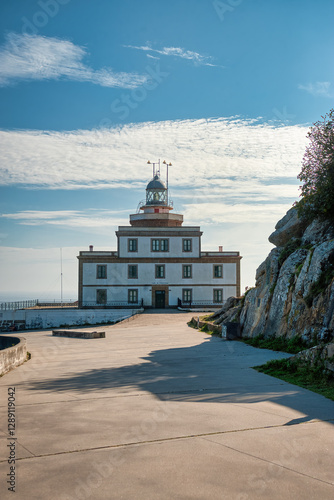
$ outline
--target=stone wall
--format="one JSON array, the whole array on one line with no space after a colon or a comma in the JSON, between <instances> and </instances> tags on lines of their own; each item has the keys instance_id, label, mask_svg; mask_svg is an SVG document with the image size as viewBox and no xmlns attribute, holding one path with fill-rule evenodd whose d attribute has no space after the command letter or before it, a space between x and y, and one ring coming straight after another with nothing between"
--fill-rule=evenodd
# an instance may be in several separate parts
<instances>
[{"instance_id":1,"label":"stone wall","mask_svg":"<svg viewBox=\"0 0 334 500\"><path fill-rule=\"evenodd\" d=\"M27 357L26 342L24 338L9 337L5 337L1 335L1 343L10 345L10 346L0 350L0 377L6 373L17 366L18 366L25 362ZM12 346L11 344L16 344Z\"/></svg>"},{"instance_id":2,"label":"stone wall","mask_svg":"<svg viewBox=\"0 0 334 500\"><path fill-rule=\"evenodd\" d=\"M319 345L306 350L302 351L292 358L292 360L300 361L305 364L309 366L316 367L320 367L325 370L327 370L333 374L334 374L334 343L328 343L330 344Z\"/></svg>"},{"instance_id":3,"label":"stone wall","mask_svg":"<svg viewBox=\"0 0 334 500\"><path fill-rule=\"evenodd\" d=\"M0 320L7 325L16 325L21 329L38 329L55 328L63 326L80 326L111 322L117 322L130 317L142 311L141 309L83 309L85 310L67 308L59 309L52 308L50 309L32 309L12 311L3 311Z\"/></svg>"}]
</instances>

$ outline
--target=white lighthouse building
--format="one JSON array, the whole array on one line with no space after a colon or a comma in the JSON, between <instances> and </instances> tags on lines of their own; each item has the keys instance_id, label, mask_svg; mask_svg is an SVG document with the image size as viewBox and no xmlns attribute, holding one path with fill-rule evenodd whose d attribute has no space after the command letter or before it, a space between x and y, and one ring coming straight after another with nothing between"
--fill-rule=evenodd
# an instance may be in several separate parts
<instances>
[{"instance_id":1,"label":"white lighthouse building","mask_svg":"<svg viewBox=\"0 0 334 500\"><path fill-rule=\"evenodd\" d=\"M240 263L241 257L237 251L224 252L220 246L219 251L201 251L201 241L202 233L199 226L183 226L183 215L174 213L169 199L168 184L168 164L166 183L160 178L160 164L153 164L153 177L146 187L146 201L137 214L130 214L130 226L119 226L116 232L117 240L117 251L93 251L92 247L87 251L81 251L79 255L79 307L142 307L166 308L182 306L187 307L220 307L227 298L240 295Z\"/></svg>"}]
</instances>

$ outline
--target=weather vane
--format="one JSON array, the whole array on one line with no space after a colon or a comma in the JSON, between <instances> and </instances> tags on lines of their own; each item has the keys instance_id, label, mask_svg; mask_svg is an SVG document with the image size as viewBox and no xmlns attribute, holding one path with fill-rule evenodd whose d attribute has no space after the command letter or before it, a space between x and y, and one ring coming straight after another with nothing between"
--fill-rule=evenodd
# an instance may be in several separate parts
<instances>
[{"instance_id":1,"label":"weather vane","mask_svg":"<svg viewBox=\"0 0 334 500\"><path fill-rule=\"evenodd\" d=\"M153 176L154 178L156 174L157 175L160 177L160 160L159 158L158 162L150 162L150 160L147 161L147 164L152 164L153 166ZM155 166L158 165L158 167Z\"/></svg>"}]
</instances>

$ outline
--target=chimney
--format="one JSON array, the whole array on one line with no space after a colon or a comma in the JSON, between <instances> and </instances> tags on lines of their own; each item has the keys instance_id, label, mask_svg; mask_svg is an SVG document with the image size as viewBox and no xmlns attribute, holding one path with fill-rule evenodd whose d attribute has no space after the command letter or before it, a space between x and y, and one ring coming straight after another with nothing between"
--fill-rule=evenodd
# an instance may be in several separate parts
<instances>
[{"instance_id":1,"label":"chimney","mask_svg":"<svg viewBox=\"0 0 334 500\"><path fill-rule=\"evenodd\" d=\"M89 245L89 251L92 252L93 252L93 245Z\"/></svg>"},{"instance_id":2,"label":"chimney","mask_svg":"<svg viewBox=\"0 0 334 500\"><path fill-rule=\"evenodd\" d=\"M223 252L223 246L219 246L219 252Z\"/></svg>"}]
</instances>

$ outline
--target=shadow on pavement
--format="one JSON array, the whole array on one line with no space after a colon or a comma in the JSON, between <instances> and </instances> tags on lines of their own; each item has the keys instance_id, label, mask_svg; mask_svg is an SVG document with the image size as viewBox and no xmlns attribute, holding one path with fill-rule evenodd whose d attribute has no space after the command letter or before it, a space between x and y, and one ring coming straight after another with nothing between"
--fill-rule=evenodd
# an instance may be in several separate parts
<instances>
[{"instance_id":1,"label":"shadow on pavement","mask_svg":"<svg viewBox=\"0 0 334 500\"><path fill-rule=\"evenodd\" d=\"M61 375L57 379L42 380L25 384L30 390L63 392L72 391L84 395L91 391L95 392L108 390L112 396L112 391L122 389L126 392L139 389L150 393L163 400L184 402L227 403L254 403L268 401L297 410L307 416L289 423L292 424L314 419L334 419L334 403L318 395L256 371L249 367L264 363L269 359L284 357L284 354L254 348L239 342L224 342L217 338L211 337L200 344L188 347L166 349L153 351L139 363L117 367L106 367L98 369L91 369L71 376Z\"/></svg>"}]
</instances>

